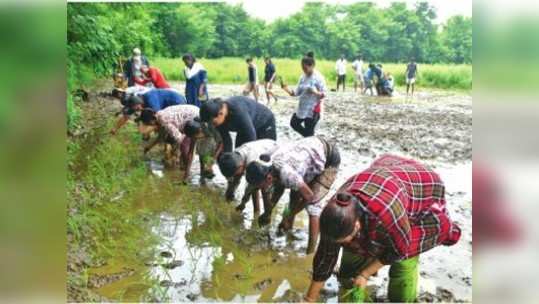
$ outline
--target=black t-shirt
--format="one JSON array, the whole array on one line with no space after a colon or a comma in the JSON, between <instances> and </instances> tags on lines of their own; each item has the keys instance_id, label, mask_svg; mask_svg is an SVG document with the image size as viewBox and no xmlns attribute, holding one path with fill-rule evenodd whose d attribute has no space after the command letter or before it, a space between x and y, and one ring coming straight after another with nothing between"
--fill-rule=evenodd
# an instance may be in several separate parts
<instances>
[{"instance_id":1,"label":"black t-shirt","mask_svg":"<svg viewBox=\"0 0 539 304\"><path fill-rule=\"evenodd\" d=\"M409 63L407 67L407 78L415 78L417 69L417 67L416 63Z\"/></svg>"},{"instance_id":2,"label":"black t-shirt","mask_svg":"<svg viewBox=\"0 0 539 304\"><path fill-rule=\"evenodd\" d=\"M225 101L228 106L228 115L225 121L218 129L223 139L224 151L228 152L232 151L232 141L229 132L237 132L237 137L236 142L237 146L247 142L257 140L257 130L263 129L274 120L274 116L270 109L250 98L243 96L234 96Z\"/></svg>"},{"instance_id":3,"label":"black t-shirt","mask_svg":"<svg viewBox=\"0 0 539 304\"><path fill-rule=\"evenodd\" d=\"M272 77L276 70L274 64L272 63L270 63L265 66L265 76L264 80L266 81L270 81Z\"/></svg>"},{"instance_id":4,"label":"black t-shirt","mask_svg":"<svg viewBox=\"0 0 539 304\"><path fill-rule=\"evenodd\" d=\"M256 70L253 66L249 65L248 68L248 72L249 82L254 83L256 80Z\"/></svg>"}]
</instances>

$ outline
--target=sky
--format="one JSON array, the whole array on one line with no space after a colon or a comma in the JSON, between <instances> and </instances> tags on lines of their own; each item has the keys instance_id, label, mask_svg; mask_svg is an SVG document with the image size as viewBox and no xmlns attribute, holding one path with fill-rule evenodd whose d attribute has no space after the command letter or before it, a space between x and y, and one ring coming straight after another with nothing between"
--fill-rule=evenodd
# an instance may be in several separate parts
<instances>
[{"instance_id":1,"label":"sky","mask_svg":"<svg viewBox=\"0 0 539 304\"><path fill-rule=\"evenodd\" d=\"M300 11L304 3L309 1L301 0L273 0L269 1L265 0L226 0L225 2L234 4L243 3L243 6L247 13L253 16L264 20L270 22L280 17L286 17L299 11ZM450 17L456 15L472 16L472 0L442 0L440 1L427 1L437 8L437 22L442 23ZM333 4L347 4L357 2L352 0L327 0L322 2ZM374 1L381 7L388 7L392 1L384 0L379 1ZM406 2L409 7L413 7L414 3L418 1L402 0L398 2Z\"/></svg>"}]
</instances>

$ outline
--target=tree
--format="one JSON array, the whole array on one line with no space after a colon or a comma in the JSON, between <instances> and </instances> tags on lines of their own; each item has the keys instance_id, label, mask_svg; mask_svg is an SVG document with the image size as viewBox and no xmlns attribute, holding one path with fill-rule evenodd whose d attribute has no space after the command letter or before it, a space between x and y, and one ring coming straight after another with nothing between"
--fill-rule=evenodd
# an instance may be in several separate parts
<instances>
[{"instance_id":1,"label":"tree","mask_svg":"<svg viewBox=\"0 0 539 304\"><path fill-rule=\"evenodd\" d=\"M441 39L446 48L448 60L455 63L472 63L472 22L471 18L460 16L452 16L446 23L441 34Z\"/></svg>"}]
</instances>

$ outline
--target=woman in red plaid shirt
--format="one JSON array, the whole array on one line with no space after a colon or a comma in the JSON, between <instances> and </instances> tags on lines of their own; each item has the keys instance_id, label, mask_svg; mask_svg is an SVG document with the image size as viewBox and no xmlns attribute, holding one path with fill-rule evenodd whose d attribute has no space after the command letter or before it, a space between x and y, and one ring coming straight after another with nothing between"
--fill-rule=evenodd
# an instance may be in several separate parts
<instances>
[{"instance_id":1,"label":"woman in red plaid shirt","mask_svg":"<svg viewBox=\"0 0 539 304\"><path fill-rule=\"evenodd\" d=\"M391 302L412 302L416 300L418 271L418 255L439 245L453 245L459 240L461 232L459 227L451 220L446 209L445 192L444 184L436 173L416 161L392 155L385 155L378 159L367 169L351 177L337 192L323 210L320 219L321 240L313 261L313 275L310 287L305 297L305 301L316 301L325 281L329 278L338 259L340 247L344 247L339 274L339 280L344 288L365 288L369 277L385 265L390 265L388 293L388 297Z\"/></svg>"}]
</instances>

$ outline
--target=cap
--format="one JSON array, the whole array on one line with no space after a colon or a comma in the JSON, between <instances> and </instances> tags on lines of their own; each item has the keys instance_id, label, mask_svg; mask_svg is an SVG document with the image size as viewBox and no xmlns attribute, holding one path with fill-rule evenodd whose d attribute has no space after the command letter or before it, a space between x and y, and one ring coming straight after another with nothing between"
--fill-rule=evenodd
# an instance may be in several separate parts
<instances>
[{"instance_id":1,"label":"cap","mask_svg":"<svg viewBox=\"0 0 539 304\"><path fill-rule=\"evenodd\" d=\"M138 48L134 48L133 50L133 54L136 55L141 55L141 50Z\"/></svg>"}]
</instances>

